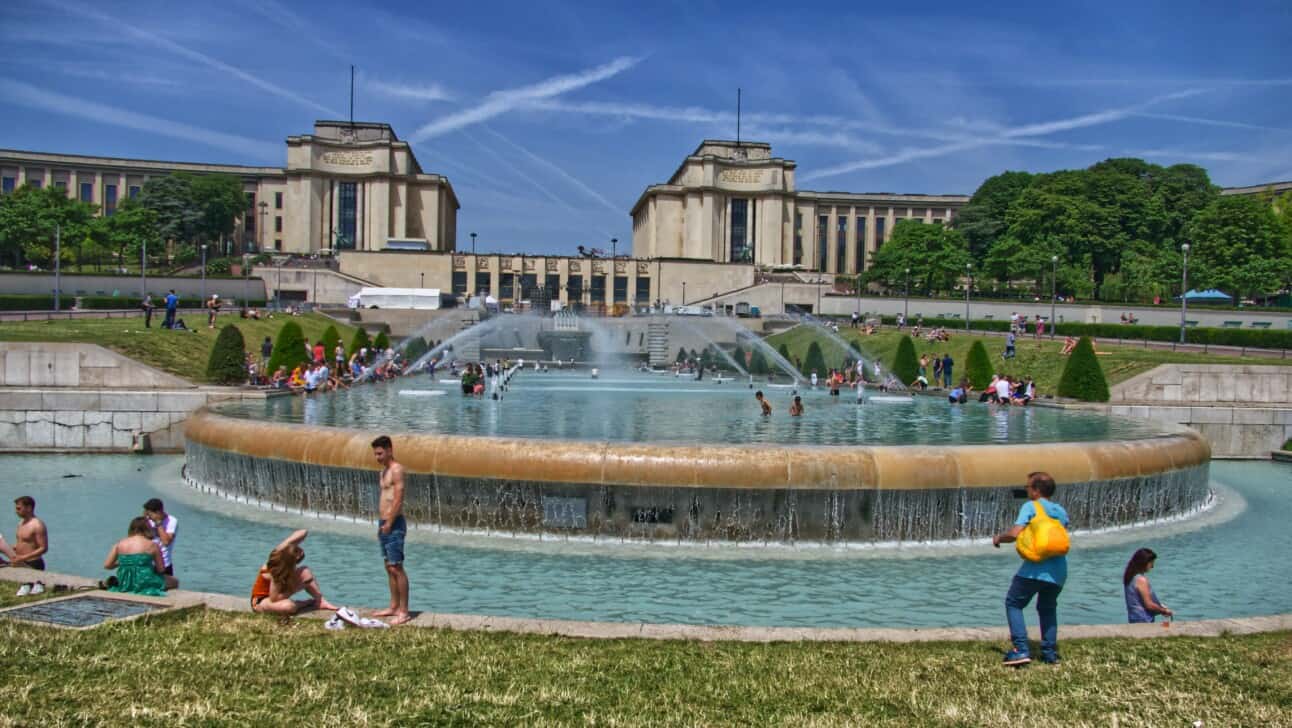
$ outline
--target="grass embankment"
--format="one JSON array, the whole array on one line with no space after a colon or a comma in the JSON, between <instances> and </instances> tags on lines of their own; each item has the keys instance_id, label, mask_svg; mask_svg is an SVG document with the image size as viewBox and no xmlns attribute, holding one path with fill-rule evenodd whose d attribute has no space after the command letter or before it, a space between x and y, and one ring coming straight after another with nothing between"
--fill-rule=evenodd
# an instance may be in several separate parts
<instances>
[{"instance_id":1,"label":"grass embankment","mask_svg":"<svg viewBox=\"0 0 1292 728\"><path fill-rule=\"evenodd\" d=\"M206 314L197 313L181 315L193 331L160 329L160 323L165 313L159 310L154 316L152 328L144 328L142 316L126 319L80 319L0 323L0 341L77 342L98 344L144 363L194 382L203 383L209 355L221 327L231 323L241 330L248 350L258 355L264 336L276 340L280 328L288 319L297 322L311 342L321 338L326 327L334 324L347 346L355 329L320 314L308 314L295 317L279 316L258 320L242 319L235 313L221 314L215 330L206 329Z\"/></svg>"},{"instance_id":2,"label":"grass embankment","mask_svg":"<svg viewBox=\"0 0 1292 728\"><path fill-rule=\"evenodd\" d=\"M0 723L47 725L313 724L318 725L898 725L903 726L1084 725L1287 725L1292 716L1292 639L1286 633L1222 638L1075 640L1061 643L1065 663L1018 670L1002 668L1000 646L984 643L855 644L839 643L708 643L581 639L420 629L326 632L318 620L283 624L267 617L206 611L114 624L79 633L0 621Z\"/></svg>"},{"instance_id":3,"label":"grass embankment","mask_svg":"<svg viewBox=\"0 0 1292 728\"><path fill-rule=\"evenodd\" d=\"M1018 336L1015 359L1001 359L1005 339L1001 336L978 336L952 331L950 342L927 343L924 339L914 340L917 356L950 353L955 363L953 373L956 381L965 376L968 351L974 341L982 339L997 372L1023 377L1032 375L1041 394L1055 393L1067 358L1061 354L1063 339L1037 341L1030 336ZM1098 341L1099 361L1110 386L1165 363L1178 363L1292 365L1292 360L1252 357L1223 356L1201 353L1181 352L1124 345L1120 346ZM839 347L809 326L799 326L766 339L775 349L786 343L793 361L795 356L803 359L812 340L820 342L828 367L839 367L845 355ZM901 334L890 328L869 336L841 327L839 333L865 354L879 358L885 368L891 368ZM932 379L932 362L928 373Z\"/></svg>"}]
</instances>

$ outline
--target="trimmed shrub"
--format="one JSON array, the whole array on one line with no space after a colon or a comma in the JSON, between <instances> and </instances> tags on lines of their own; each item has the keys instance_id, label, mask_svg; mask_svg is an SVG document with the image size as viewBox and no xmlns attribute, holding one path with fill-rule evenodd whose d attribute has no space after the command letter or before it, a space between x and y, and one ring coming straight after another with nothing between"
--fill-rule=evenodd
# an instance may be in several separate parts
<instances>
[{"instance_id":1,"label":"trimmed shrub","mask_svg":"<svg viewBox=\"0 0 1292 728\"><path fill-rule=\"evenodd\" d=\"M748 370L751 375L766 375L771 371L767 360L760 348L755 348L750 359Z\"/></svg>"},{"instance_id":2,"label":"trimmed shrub","mask_svg":"<svg viewBox=\"0 0 1292 728\"><path fill-rule=\"evenodd\" d=\"M828 372L822 350L818 342L814 340L810 345L803 363L802 372L805 375L809 375L815 370L819 377L825 377Z\"/></svg>"},{"instance_id":3,"label":"trimmed shrub","mask_svg":"<svg viewBox=\"0 0 1292 728\"><path fill-rule=\"evenodd\" d=\"M747 368L745 351L742 346L737 345L731 355L733 359L739 367ZM724 364L726 363L724 359Z\"/></svg>"},{"instance_id":4,"label":"trimmed shrub","mask_svg":"<svg viewBox=\"0 0 1292 728\"><path fill-rule=\"evenodd\" d=\"M206 371L206 379L214 384L232 385L241 384L247 381L247 372L245 362L245 343L243 335L235 325L230 324L222 328L211 351Z\"/></svg>"},{"instance_id":5,"label":"trimmed shrub","mask_svg":"<svg viewBox=\"0 0 1292 728\"><path fill-rule=\"evenodd\" d=\"M403 355L406 360L410 362L414 362L428 352L429 348L427 343L421 336L413 336L403 342Z\"/></svg>"},{"instance_id":6,"label":"trimmed shrub","mask_svg":"<svg viewBox=\"0 0 1292 728\"><path fill-rule=\"evenodd\" d=\"M918 374L918 361L913 340L908 336L903 336L897 348L891 370L902 384L909 385L914 382Z\"/></svg>"},{"instance_id":7,"label":"trimmed shrub","mask_svg":"<svg viewBox=\"0 0 1292 728\"><path fill-rule=\"evenodd\" d=\"M787 361L793 362L792 361L788 347L785 343L782 343L777 350L780 355Z\"/></svg>"},{"instance_id":8,"label":"trimmed shrub","mask_svg":"<svg viewBox=\"0 0 1292 728\"><path fill-rule=\"evenodd\" d=\"M285 366L289 374L297 365L309 362L304 347L305 338L301 328L295 321L287 321L281 328L275 341L267 371L272 374L280 366Z\"/></svg>"},{"instance_id":9,"label":"trimmed shrub","mask_svg":"<svg viewBox=\"0 0 1292 728\"><path fill-rule=\"evenodd\" d=\"M340 336L335 326L329 325L322 335L321 342L324 348L325 355L324 356L325 360L329 361L333 360L336 347L340 344Z\"/></svg>"},{"instance_id":10,"label":"trimmed shrub","mask_svg":"<svg viewBox=\"0 0 1292 728\"><path fill-rule=\"evenodd\" d=\"M966 376L972 386L980 390L989 385L994 372L991 361L981 340L977 340L972 345L967 356L966 369Z\"/></svg>"},{"instance_id":11,"label":"trimmed shrub","mask_svg":"<svg viewBox=\"0 0 1292 728\"><path fill-rule=\"evenodd\" d=\"M208 275L228 275L231 270L231 264L228 258L218 258L213 260L208 260L206 267L206 271Z\"/></svg>"},{"instance_id":12,"label":"trimmed shrub","mask_svg":"<svg viewBox=\"0 0 1292 728\"><path fill-rule=\"evenodd\" d=\"M386 331L382 330L377 334L371 346L380 352L385 352L390 346L390 341Z\"/></svg>"},{"instance_id":13,"label":"trimmed shrub","mask_svg":"<svg viewBox=\"0 0 1292 728\"><path fill-rule=\"evenodd\" d=\"M1106 379L1089 337L1082 337L1068 359L1058 385L1058 395L1083 401L1096 402L1105 402L1109 400L1110 394Z\"/></svg>"},{"instance_id":14,"label":"trimmed shrub","mask_svg":"<svg viewBox=\"0 0 1292 728\"><path fill-rule=\"evenodd\" d=\"M356 330L347 353L352 354L356 353L363 349L372 347L372 343L366 331L361 327Z\"/></svg>"}]
</instances>

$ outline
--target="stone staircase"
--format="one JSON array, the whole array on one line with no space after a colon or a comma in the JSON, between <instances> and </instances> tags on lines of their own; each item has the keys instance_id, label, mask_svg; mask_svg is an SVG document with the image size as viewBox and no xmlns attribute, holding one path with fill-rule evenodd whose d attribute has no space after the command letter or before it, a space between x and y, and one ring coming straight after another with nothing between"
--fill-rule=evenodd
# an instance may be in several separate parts
<instances>
[{"instance_id":1,"label":"stone staircase","mask_svg":"<svg viewBox=\"0 0 1292 728\"><path fill-rule=\"evenodd\" d=\"M669 323L665 321L653 321L648 324L647 339L647 348L650 365L654 367L666 366L672 362L669 349Z\"/></svg>"},{"instance_id":2,"label":"stone staircase","mask_svg":"<svg viewBox=\"0 0 1292 728\"><path fill-rule=\"evenodd\" d=\"M479 337L470 336L463 339L454 346L454 359L461 361L475 362L480 360L480 345ZM480 322L478 318L467 318L461 321L458 332L468 330Z\"/></svg>"}]
</instances>

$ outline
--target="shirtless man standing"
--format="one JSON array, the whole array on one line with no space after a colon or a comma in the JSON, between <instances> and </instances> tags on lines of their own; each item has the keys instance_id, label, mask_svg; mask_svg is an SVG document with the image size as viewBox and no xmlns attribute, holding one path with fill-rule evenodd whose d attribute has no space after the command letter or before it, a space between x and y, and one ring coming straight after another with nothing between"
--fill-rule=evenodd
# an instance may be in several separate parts
<instances>
[{"instance_id":1,"label":"shirtless man standing","mask_svg":"<svg viewBox=\"0 0 1292 728\"><path fill-rule=\"evenodd\" d=\"M21 496L15 500L15 512L20 520L13 549L14 555L13 566L44 571L46 566L42 556L48 551L46 524L34 515L35 501L29 496ZM44 589L43 583L38 581L34 584L23 584L18 591L19 596L42 593Z\"/></svg>"},{"instance_id":2,"label":"shirtless man standing","mask_svg":"<svg viewBox=\"0 0 1292 728\"><path fill-rule=\"evenodd\" d=\"M403 466L394 460L392 440L383 434L372 442L375 459L383 468L380 474L379 527L378 535L388 578L391 598L389 608L373 613L380 617L393 617L388 621L392 625L400 625L411 621L408 604L409 600L409 583L403 566L404 556L404 544L407 527L402 511L405 484Z\"/></svg>"}]
</instances>

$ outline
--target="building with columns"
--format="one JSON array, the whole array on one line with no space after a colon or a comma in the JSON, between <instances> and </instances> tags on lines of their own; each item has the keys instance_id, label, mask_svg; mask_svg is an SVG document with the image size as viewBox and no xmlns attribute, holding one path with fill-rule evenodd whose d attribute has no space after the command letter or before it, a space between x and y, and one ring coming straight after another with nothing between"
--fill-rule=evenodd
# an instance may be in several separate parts
<instances>
[{"instance_id":1,"label":"building with columns","mask_svg":"<svg viewBox=\"0 0 1292 728\"><path fill-rule=\"evenodd\" d=\"M795 185L796 162L773 156L768 143L705 140L682 163L667 183L648 186L633 207L633 257L660 257L778 267L792 267L832 274L853 274L864 271L870 256L890 235L895 222L910 218L927 223L950 224L957 210L969 201L968 195L942 195L798 191Z\"/></svg>"},{"instance_id":2,"label":"building with columns","mask_svg":"<svg viewBox=\"0 0 1292 728\"><path fill-rule=\"evenodd\" d=\"M24 184L65 188L69 196L98 205L102 214L112 215L121 200L138 195L148 179L180 171L198 174L224 173L241 177L248 201L248 211L234 232L233 251L264 251L304 254L325 250L382 250L391 239L414 241L430 251L451 251L455 248L458 200L446 176L424 172L408 143L399 139L387 123L316 121L312 133L287 137L286 164L284 168L125 159L0 149L0 193L7 193Z\"/></svg>"}]
</instances>

